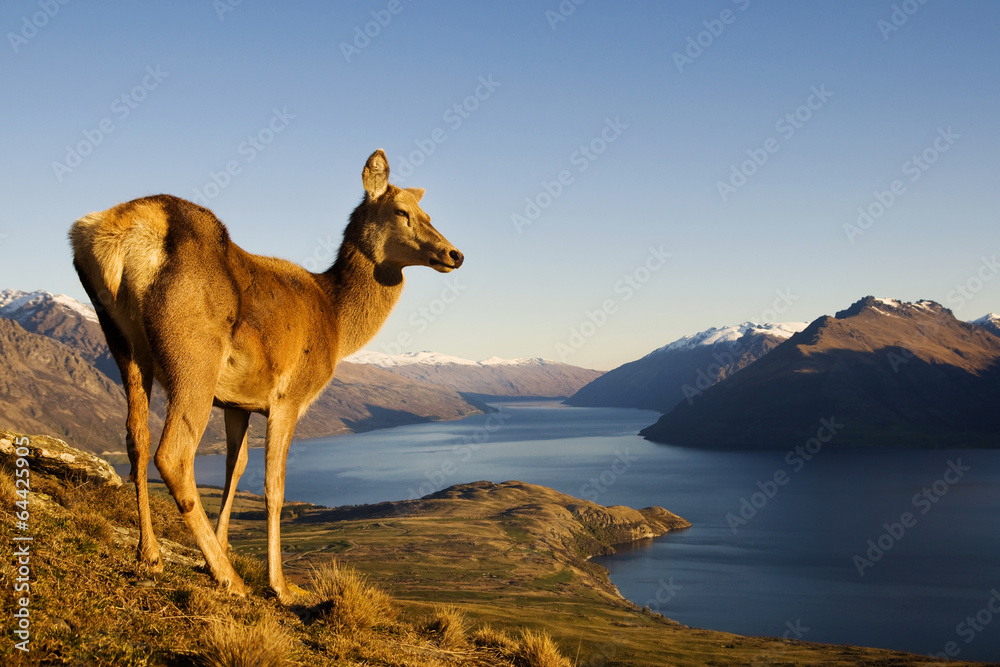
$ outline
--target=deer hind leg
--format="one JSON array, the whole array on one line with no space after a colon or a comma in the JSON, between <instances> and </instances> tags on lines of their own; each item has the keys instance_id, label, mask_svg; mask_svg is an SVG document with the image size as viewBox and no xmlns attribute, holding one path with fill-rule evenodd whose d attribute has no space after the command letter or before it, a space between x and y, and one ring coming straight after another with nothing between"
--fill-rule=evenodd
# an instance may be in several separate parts
<instances>
[{"instance_id":1,"label":"deer hind leg","mask_svg":"<svg viewBox=\"0 0 1000 667\"><path fill-rule=\"evenodd\" d=\"M174 498L183 519L193 534L210 570L217 581L231 592L240 595L246 595L244 583L235 571L214 532L200 500L194 477L194 459L197 447L209 419L213 398L214 382L203 381L209 374L200 378L190 377L168 391L169 396L166 419L155 462L163 480ZM183 354L184 350L179 350L178 360L193 360L198 356ZM218 377L217 369L213 377Z\"/></svg>"},{"instance_id":2,"label":"deer hind leg","mask_svg":"<svg viewBox=\"0 0 1000 667\"><path fill-rule=\"evenodd\" d=\"M265 452L265 494L267 514L267 536L269 584L281 603L288 605L294 601L283 574L281 557L280 520L284 497L285 471L288 452L299 412L294 409L272 409L268 418Z\"/></svg>"},{"instance_id":3,"label":"deer hind leg","mask_svg":"<svg viewBox=\"0 0 1000 667\"><path fill-rule=\"evenodd\" d=\"M133 358L121 370L127 396L128 408L126 443L131 466L130 477L136 487L139 524L139 540L137 548L137 559L148 566L153 573L161 573L164 569L152 524L148 495L148 469L150 445L150 436L148 426L149 404L152 381L152 371L143 369Z\"/></svg>"},{"instance_id":4,"label":"deer hind leg","mask_svg":"<svg viewBox=\"0 0 1000 667\"><path fill-rule=\"evenodd\" d=\"M230 517L238 482L246 467L248 458L247 441L247 431L250 413L244 410L233 408L224 409L227 445L226 470L226 478L216 531L216 536L224 553L228 551L228 534Z\"/></svg>"},{"instance_id":5,"label":"deer hind leg","mask_svg":"<svg viewBox=\"0 0 1000 667\"><path fill-rule=\"evenodd\" d=\"M148 566L153 573L162 573L163 565L152 525L148 496L148 468L150 445L148 422L150 394L153 380L152 363L148 356L138 353L113 320L86 275L78 265L74 264L84 287L93 303L110 351L119 368L126 395L128 411L126 423L126 444L131 466L129 480L135 483L139 524L139 540L137 548L137 559Z\"/></svg>"}]
</instances>

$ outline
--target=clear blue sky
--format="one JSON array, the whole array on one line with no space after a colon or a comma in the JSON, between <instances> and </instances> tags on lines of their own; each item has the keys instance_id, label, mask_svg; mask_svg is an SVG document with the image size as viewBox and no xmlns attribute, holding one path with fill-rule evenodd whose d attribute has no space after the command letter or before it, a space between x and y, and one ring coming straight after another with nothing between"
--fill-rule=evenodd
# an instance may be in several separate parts
<instances>
[{"instance_id":1,"label":"clear blue sky","mask_svg":"<svg viewBox=\"0 0 1000 667\"><path fill-rule=\"evenodd\" d=\"M3 93L0 145L0 287L61 292L85 299L71 266L65 231L81 215L145 194L204 195L240 246L322 268L361 192L360 170L373 148L385 148L397 183L407 161L418 163L403 184L428 189L423 204L439 229L468 256L464 268L450 276L412 267L402 301L370 349L390 351L434 350L467 358L540 356L600 369L612 368L688 333L747 320L804 321L840 310L864 295L941 301L964 320L1000 310L999 235L1000 4L983 0L777 2L716 0L709 2L428 2L422 1L97 3L17 0L0 7L0 89ZM859 206L876 214L858 224Z\"/></svg>"}]
</instances>

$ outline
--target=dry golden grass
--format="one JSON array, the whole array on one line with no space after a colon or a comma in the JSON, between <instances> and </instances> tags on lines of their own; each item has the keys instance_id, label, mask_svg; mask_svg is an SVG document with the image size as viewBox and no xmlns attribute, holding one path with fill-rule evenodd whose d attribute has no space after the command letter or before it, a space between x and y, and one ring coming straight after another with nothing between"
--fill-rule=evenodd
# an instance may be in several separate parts
<instances>
[{"instance_id":1,"label":"dry golden grass","mask_svg":"<svg viewBox=\"0 0 1000 667\"><path fill-rule=\"evenodd\" d=\"M74 522L79 533L94 540L96 542L102 544L108 544L113 539L114 533L110 523L105 517L98 513L87 509L81 505L74 508Z\"/></svg>"},{"instance_id":2,"label":"dry golden grass","mask_svg":"<svg viewBox=\"0 0 1000 667\"><path fill-rule=\"evenodd\" d=\"M184 614L191 617L210 618L224 615L225 611L214 597L202 587L183 583L167 594L167 598Z\"/></svg>"},{"instance_id":3,"label":"dry golden grass","mask_svg":"<svg viewBox=\"0 0 1000 667\"><path fill-rule=\"evenodd\" d=\"M252 625L243 625L231 620L213 623L207 635L204 648L199 653L199 662L206 667L281 667L287 664L291 656L293 645L289 633L271 616L267 616Z\"/></svg>"},{"instance_id":4,"label":"dry golden grass","mask_svg":"<svg viewBox=\"0 0 1000 667\"><path fill-rule=\"evenodd\" d=\"M109 487L89 488L85 498L81 496L83 488L77 490L78 497L71 500L83 500L88 507L99 507L101 512L111 523L138 528L135 491L133 485L127 483L119 488ZM157 533L158 538L161 533Z\"/></svg>"},{"instance_id":5,"label":"dry golden grass","mask_svg":"<svg viewBox=\"0 0 1000 667\"><path fill-rule=\"evenodd\" d=\"M0 500L4 507L12 507L18 498L16 492L16 485L14 476L4 468L0 468Z\"/></svg>"},{"instance_id":6,"label":"dry golden grass","mask_svg":"<svg viewBox=\"0 0 1000 667\"><path fill-rule=\"evenodd\" d=\"M246 598L232 597L214 583L206 570L168 563L163 574L152 576L135 562L134 551L114 528L135 526L134 490L130 487L97 488L35 474L31 481L57 502L31 497L31 531L46 538L32 554L32 651L24 656L9 642L0 645L0 664L17 664L32 667L53 664L110 665L129 667L166 667L174 665L379 665L390 667L508 666L510 661L474 646L455 652L439 646L439 635L426 631L423 623L396 622L396 602L352 567L331 563L318 571L316 605L309 609L290 610L259 590ZM252 588L266 586L266 564L251 554L232 553L233 564ZM13 534L12 505L0 506L0 541L9 542ZM172 502L164 501L162 525L184 527ZM0 607L13 608L12 586L0 590ZM0 579L11 581L17 573L9 563L0 563Z\"/></svg>"},{"instance_id":7,"label":"dry golden grass","mask_svg":"<svg viewBox=\"0 0 1000 667\"><path fill-rule=\"evenodd\" d=\"M229 556L233 567L247 585L256 593L260 594L264 592L269 585L269 581L266 562L261 559L234 551L230 551Z\"/></svg>"},{"instance_id":8,"label":"dry golden grass","mask_svg":"<svg viewBox=\"0 0 1000 667\"><path fill-rule=\"evenodd\" d=\"M493 649L503 655L513 655L517 648L517 642L505 631L487 624L473 631L470 635L470 639L474 645L485 648Z\"/></svg>"},{"instance_id":9,"label":"dry golden grass","mask_svg":"<svg viewBox=\"0 0 1000 667\"><path fill-rule=\"evenodd\" d=\"M426 626L427 630L435 635L439 647L450 650L460 649L467 646L468 621L462 612L453 606L440 606L435 608Z\"/></svg>"},{"instance_id":10,"label":"dry golden grass","mask_svg":"<svg viewBox=\"0 0 1000 667\"><path fill-rule=\"evenodd\" d=\"M335 627L350 630L367 629L391 620L395 618L395 608L391 599L385 591L378 587L369 583L366 576L359 573L355 568L339 564L335 559L319 566L314 573L312 583L314 592L320 599L318 610L321 616Z\"/></svg>"},{"instance_id":11,"label":"dry golden grass","mask_svg":"<svg viewBox=\"0 0 1000 667\"><path fill-rule=\"evenodd\" d=\"M472 632L470 638L475 646L490 649L502 658L509 660L515 667L571 667L572 663L566 658L562 656L558 648L549 635L543 631L537 632L530 630L523 631L520 639L514 639L505 631L496 629L487 624Z\"/></svg>"},{"instance_id":12,"label":"dry golden grass","mask_svg":"<svg viewBox=\"0 0 1000 667\"><path fill-rule=\"evenodd\" d=\"M529 630L525 630L512 657L517 667L571 667L570 661L561 655L558 648L547 633L543 631L536 632Z\"/></svg>"}]
</instances>

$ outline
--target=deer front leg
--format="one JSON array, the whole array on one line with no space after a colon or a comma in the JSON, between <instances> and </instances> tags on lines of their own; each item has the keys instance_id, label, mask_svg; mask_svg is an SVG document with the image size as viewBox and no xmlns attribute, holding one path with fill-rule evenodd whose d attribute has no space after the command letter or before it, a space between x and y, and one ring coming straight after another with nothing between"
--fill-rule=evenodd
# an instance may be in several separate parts
<instances>
[{"instance_id":1,"label":"deer front leg","mask_svg":"<svg viewBox=\"0 0 1000 667\"><path fill-rule=\"evenodd\" d=\"M285 470L287 456L298 415L297 410L283 409L272 409L268 418L267 433L265 447L265 491L267 518L268 569L270 586L282 604L291 604L294 600L285 581L282 568L280 532L280 519L284 496Z\"/></svg>"},{"instance_id":2,"label":"deer front leg","mask_svg":"<svg viewBox=\"0 0 1000 667\"><path fill-rule=\"evenodd\" d=\"M212 393L188 387L170 396L165 424L155 462L163 480L173 496L183 519L193 534L210 570L217 581L232 593L243 596L247 593L244 583L233 568L226 552L222 549L205 512L194 480L194 457L197 446L207 424L212 404Z\"/></svg>"},{"instance_id":3,"label":"deer front leg","mask_svg":"<svg viewBox=\"0 0 1000 667\"><path fill-rule=\"evenodd\" d=\"M227 407L224 411L227 443L226 478L216 530L216 536L223 551L228 552L228 534L230 518L238 482L246 467L248 458L247 437L247 431L250 413L244 410Z\"/></svg>"}]
</instances>

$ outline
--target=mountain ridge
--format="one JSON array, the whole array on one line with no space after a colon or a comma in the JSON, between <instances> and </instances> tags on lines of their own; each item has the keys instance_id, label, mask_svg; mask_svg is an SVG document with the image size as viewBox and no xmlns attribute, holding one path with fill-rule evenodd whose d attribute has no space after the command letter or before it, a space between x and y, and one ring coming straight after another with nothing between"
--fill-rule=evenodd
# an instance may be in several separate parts
<instances>
[{"instance_id":1,"label":"mountain ridge","mask_svg":"<svg viewBox=\"0 0 1000 667\"><path fill-rule=\"evenodd\" d=\"M491 357L482 361L475 361L429 351L415 352L393 355L367 350L363 350L346 358L346 362L363 362L416 381L445 386L464 395L499 397L564 397L572 394L601 375L601 371L586 369L542 358L502 359L498 357Z\"/></svg>"},{"instance_id":2,"label":"mountain ridge","mask_svg":"<svg viewBox=\"0 0 1000 667\"><path fill-rule=\"evenodd\" d=\"M623 365L595 379L567 400L566 404L582 407L624 407L656 410L665 414L682 402L690 402L707 389L764 356L807 324L797 322L765 324L746 322L739 325L712 328L681 338L655 350L641 358Z\"/></svg>"},{"instance_id":3,"label":"mountain ridge","mask_svg":"<svg viewBox=\"0 0 1000 667\"><path fill-rule=\"evenodd\" d=\"M690 404L682 404L640 433L653 441L704 447L782 448L800 444L815 434L821 419L834 418L845 427L835 436L837 445L999 446L1000 427L990 422L1000 403L1000 339L979 325L958 321L950 310L933 301L910 303L867 296L832 316L823 316L732 378L712 387Z\"/></svg>"}]
</instances>

